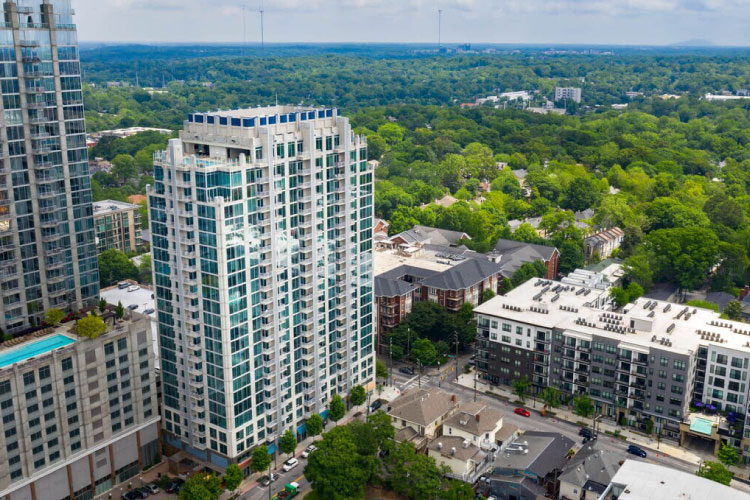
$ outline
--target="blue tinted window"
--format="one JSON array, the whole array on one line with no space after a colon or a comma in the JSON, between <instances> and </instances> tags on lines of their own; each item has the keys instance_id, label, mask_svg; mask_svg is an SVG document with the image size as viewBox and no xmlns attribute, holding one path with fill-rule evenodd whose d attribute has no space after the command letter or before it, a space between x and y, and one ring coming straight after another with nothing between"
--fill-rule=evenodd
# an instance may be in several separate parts
<instances>
[{"instance_id":1,"label":"blue tinted window","mask_svg":"<svg viewBox=\"0 0 750 500\"><path fill-rule=\"evenodd\" d=\"M194 122L194 115L192 114L191 113L188 117L188 121L190 122Z\"/></svg>"},{"instance_id":2,"label":"blue tinted window","mask_svg":"<svg viewBox=\"0 0 750 500\"><path fill-rule=\"evenodd\" d=\"M231 125L233 126L237 126L237 127L241 126L241 120L238 118L232 118L231 121Z\"/></svg>"},{"instance_id":3,"label":"blue tinted window","mask_svg":"<svg viewBox=\"0 0 750 500\"><path fill-rule=\"evenodd\" d=\"M244 118L243 121L243 127L253 127L254 125L254 118Z\"/></svg>"},{"instance_id":4,"label":"blue tinted window","mask_svg":"<svg viewBox=\"0 0 750 500\"><path fill-rule=\"evenodd\" d=\"M294 113L290 113L289 116L289 122L295 122L296 120L296 115Z\"/></svg>"},{"instance_id":5,"label":"blue tinted window","mask_svg":"<svg viewBox=\"0 0 750 500\"><path fill-rule=\"evenodd\" d=\"M227 125L228 123L228 118L226 117L219 117L219 121L220 125Z\"/></svg>"},{"instance_id":6,"label":"blue tinted window","mask_svg":"<svg viewBox=\"0 0 750 500\"><path fill-rule=\"evenodd\" d=\"M314 119L315 117L315 112L313 111L309 112L308 111L307 118L310 119Z\"/></svg>"},{"instance_id":7,"label":"blue tinted window","mask_svg":"<svg viewBox=\"0 0 750 500\"><path fill-rule=\"evenodd\" d=\"M210 115L208 116L207 117L207 123L210 124L214 124L215 117Z\"/></svg>"},{"instance_id":8,"label":"blue tinted window","mask_svg":"<svg viewBox=\"0 0 750 500\"><path fill-rule=\"evenodd\" d=\"M330 109L327 109L326 112L326 117L332 117L333 113L331 112L334 110Z\"/></svg>"},{"instance_id":9,"label":"blue tinted window","mask_svg":"<svg viewBox=\"0 0 750 500\"><path fill-rule=\"evenodd\" d=\"M276 116L271 116L269 117L268 118L268 122L271 126L272 125L276 124Z\"/></svg>"},{"instance_id":10,"label":"blue tinted window","mask_svg":"<svg viewBox=\"0 0 750 500\"><path fill-rule=\"evenodd\" d=\"M202 115L195 115L195 122L198 123L203 123L204 121L204 116Z\"/></svg>"},{"instance_id":11,"label":"blue tinted window","mask_svg":"<svg viewBox=\"0 0 750 500\"><path fill-rule=\"evenodd\" d=\"M260 120L260 125L262 126L267 124L267 120L266 117L261 117Z\"/></svg>"},{"instance_id":12,"label":"blue tinted window","mask_svg":"<svg viewBox=\"0 0 750 500\"><path fill-rule=\"evenodd\" d=\"M318 110L318 118L324 118L325 116L325 112L324 110L320 110L319 112Z\"/></svg>"},{"instance_id":13,"label":"blue tinted window","mask_svg":"<svg viewBox=\"0 0 750 500\"><path fill-rule=\"evenodd\" d=\"M280 118L280 123L287 123L287 116L285 115L281 115Z\"/></svg>"}]
</instances>

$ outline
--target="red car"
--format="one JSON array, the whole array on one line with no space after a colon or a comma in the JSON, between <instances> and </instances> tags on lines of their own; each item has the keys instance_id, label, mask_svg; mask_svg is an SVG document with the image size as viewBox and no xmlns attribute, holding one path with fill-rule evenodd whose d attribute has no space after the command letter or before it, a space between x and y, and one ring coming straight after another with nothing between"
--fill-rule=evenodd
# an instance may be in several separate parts
<instances>
[{"instance_id":1,"label":"red car","mask_svg":"<svg viewBox=\"0 0 750 500\"><path fill-rule=\"evenodd\" d=\"M514 412L519 415L526 417L530 417L530 413L528 410L521 408L515 408Z\"/></svg>"}]
</instances>

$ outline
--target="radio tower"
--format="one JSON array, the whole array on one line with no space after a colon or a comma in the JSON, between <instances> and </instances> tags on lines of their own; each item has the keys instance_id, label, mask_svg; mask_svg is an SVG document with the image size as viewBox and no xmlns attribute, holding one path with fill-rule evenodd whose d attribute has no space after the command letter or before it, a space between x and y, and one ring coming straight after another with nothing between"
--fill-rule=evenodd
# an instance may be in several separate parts
<instances>
[{"instance_id":1,"label":"radio tower","mask_svg":"<svg viewBox=\"0 0 750 500\"><path fill-rule=\"evenodd\" d=\"M264 46L264 12L262 0L259 7L260 18L261 24L261 47L263 50Z\"/></svg>"},{"instance_id":2,"label":"radio tower","mask_svg":"<svg viewBox=\"0 0 750 500\"><path fill-rule=\"evenodd\" d=\"M438 19L438 47L440 50L441 46L441 23L442 13L442 9L438 9L439 18Z\"/></svg>"}]
</instances>

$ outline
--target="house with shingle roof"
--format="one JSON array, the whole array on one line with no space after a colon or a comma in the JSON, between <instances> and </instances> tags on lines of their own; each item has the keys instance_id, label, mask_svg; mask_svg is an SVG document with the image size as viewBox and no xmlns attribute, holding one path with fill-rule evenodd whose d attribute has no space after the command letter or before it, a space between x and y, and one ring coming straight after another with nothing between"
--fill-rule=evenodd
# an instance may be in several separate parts
<instances>
[{"instance_id":1,"label":"house with shingle roof","mask_svg":"<svg viewBox=\"0 0 750 500\"><path fill-rule=\"evenodd\" d=\"M591 444L578 451L569 462L565 465L559 478L559 498L570 500L597 500L606 489L619 469L621 458L616 456L612 452L604 450L598 450Z\"/></svg>"},{"instance_id":2,"label":"house with shingle roof","mask_svg":"<svg viewBox=\"0 0 750 500\"><path fill-rule=\"evenodd\" d=\"M584 243L584 249L585 257L588 261L593 255L597 254L601 260L610 257L615 249L618 249L622 243L625 234L623 230L618 227L613 227L608 229L602 230L585 238Z\"/></svg>"},{"instance_id":3,"label":"house with shingle roof","mask_svg":"<svg viewBox=\"0 0 750 500\"><path fill-rule=\"evenodd\" d=\"M499 239L493 250L488 257L500 265L502 275L507 278L511 278L516 271L525 263L541 260L546 266L548 270L545 279L555 279L558 272L560 253L556 247L527 243L513 240Z\"/></svg>"},{"instance_id":4,"label":"house with shingle roof","mask_svg":"<svg viewBox=\"0 0 750 500\"><path fill-rule=\"evenodd\" d=\"M443 423L443 435L448 436L456 436L469 441L474 445L485 451L502 446L502 442L507 440L516 434L518 430L515 426L508 424L504 426L503 421L503 413L486 403L480 402L471 402L465 404Z\"/></svg>"},{"instance_id":5,"label":"house with shingle roof","mask_svg":"<svg viewBox=\"0 0 750 500\"><path fill-rule=\"evenodd\" d=\"M389 404L387 412L396 431L396 439L405 437L414 442L416 447L421 448L425 446L429 440L433 439L440 433L444 420L450 416L457 410L459 405L456 396L436 388L414 390L403 393Z\"/></svg>"}]
</instances>

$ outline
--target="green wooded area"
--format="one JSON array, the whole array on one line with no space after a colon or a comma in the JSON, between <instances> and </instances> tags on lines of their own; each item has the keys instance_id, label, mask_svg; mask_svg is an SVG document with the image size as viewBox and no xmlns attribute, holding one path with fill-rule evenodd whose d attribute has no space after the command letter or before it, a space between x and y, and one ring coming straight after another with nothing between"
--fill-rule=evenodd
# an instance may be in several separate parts
<instances>
[{"instance_id":1,"label":"green wooded area","mask_svg":"<svg viewBox=\"0 0 750 500\"><path fill-rule=\"evenodd\" d=\"M627 234L619 256L627 258L628 279L647 289L655 282L672 282L683 290L694 289L709 281L713 289L734 292L748 281L748 249L750 245L750 101L719 103L699 99L705 93L750 87L750 55L744 51L648 55L632 52L607 56L561 55L549 56L535 50L496 55L417 56L374 50L373 55L327 54L257 57L177 57L140 61L137 66L142 83L168 81L167 93L150 93L140 88L85 86L87 121L90 130L134 125L178 128L189 111L251 106L279 102L340 106L359 132L368 137L370 159L381 161L376 173L376 214L389 220L394 233L418 223L463 231L473 237L467 246L485 252L501 237L556 245L561 251L561 273L583 266L583 239L588 229L575 224L574 212L594 208L588 227L620 226ZM151 152L164 146L167 136L140 134L133 138L102 141L91 153L113 161L112 174L96 173L93 181L94 197L119 198L142 191L149 178ZM517 109L496 109L485 105L463 110L455 104L504 90L534 90L550 98L556 84L582 86L584 99L573 116L541 115ZM88 81L99 84L108 80L132 81L136 62L124 55L108 64L96 57L84 62ZM525 223L512 234L507 221L539 217L538 232ZM430 203L448 193L460 201L447 208ZM627 112L611 110L610 103L630 102ZM662 93L685 93L681 99L659 99ZM630 90L645 93L631 101L624 94ZM523 187L515 173L527 171ZM484 181L492 191L480 193Z\"/></svg>"}]
</instances>

